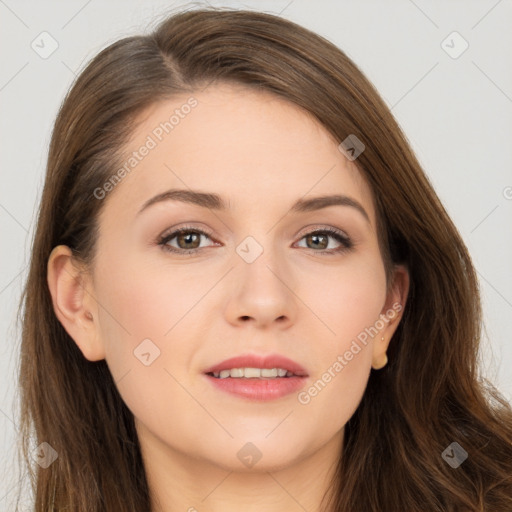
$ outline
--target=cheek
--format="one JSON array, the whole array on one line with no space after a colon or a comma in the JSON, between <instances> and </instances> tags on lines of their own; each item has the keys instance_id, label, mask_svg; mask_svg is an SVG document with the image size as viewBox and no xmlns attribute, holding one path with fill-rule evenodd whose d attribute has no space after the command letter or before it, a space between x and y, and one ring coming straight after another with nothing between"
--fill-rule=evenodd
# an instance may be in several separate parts
<instances>
[{"instance_id":1,"label":"cheek","mask_svg":"<svg viewBox=\"0 0 512 512\"><path fill-rule=\"evenodd\" d=\"M172 337L182 318L187 323L195 315L194 310L204 294L215 282L214 276L205 271L203 275L191 270L185 272L178 267L160 266L148 266L147 262L141 261L127 260L119 264L106 266L98 272L99 278L98 295L104 307L111 315L107 320L110 325L114 319L115 329L124 331L124 339L129 332L130 343L139 343L146 338L154 339L157 344L165 344Z\"/></svg>"},{"instance_id":2,"label":"cheek","mask_svg":"<svg viewBox=\"0 0 512 512\"><path fill-rule=\"evenodd\" d=\"M107 364L124 402L136 417L143 418L149 422L156 417L161 424L174 427L176 410L183 410L190 405L190 399L177 383L182 381L183 368L187 368L195 349L193 337L186 337L186 327L196 322L199 308L193 308L211 285L197 281L189 282L178 269L149 268L145 263L121 258L119 264L108 263L97 269L97 288L101 326L101 336L105 347ZM178 343L180 339L187 343Z\"/></svg>"},{"instance_id":3,"label":"cheek","mask_svg":"<svg viewBox=\"0 0 512 512\"><path fill-rule=\"evenodd\" d=\"M356 409L363 395L371 369L372 347L373 340L377 333L376 325L386 298L386 283L383 265L379 257L371 257L355 259L351 263L340 267L335 271L331 268L323 281L318 279L310 283L311 288L301 293L309 298L308 305L322 321L323 336L317 337L318 343L313 347L312 360L316 361L314 378L310 386L298 395L298 401L302 406L311 411L330 429L338 428L348 421ZM322 282L326 284L322 287L317 285Z\"/></svg>"},{"instance_id":4,"label":"cheek","mask_svg":"<svg viewBox=\"0 0 512 512\"><path fill-rule=\"evenodd\" d=\"M101 323L101 335L106 351L106 361L116 383L121 377L120 391L128 404L138 401L137 407L149 406L146 399L138 400L146 394L155 397L155 390L164 390L177 385L169 373L176 376L181 383L185 369L190 367L194 354L198 349L202 339L193 333L204 322L205 312L200 303L205 294L215 283L217 278L206 268L203 273L196 271L185 272L176 266L162 265L148 265L146 261L138 261L134 258L119 257L117 265L113 263L116 259L112 258L97 267L96 279Z\"/></svg>"},{"instance_id":5,"label":"cheek","mask_svg":"<svg viewBox=\"0 0 512 512\"><path fill-rule=\"evenodd\" d=\"M342 265L326 269L324 274L316 276L315 280L309 280L301 292L308 300L307 304L325 324L325 334L324 338L327 342L327 352L348 350L351 340L370 327L378 320L386 298L386 284L384 268L378 254L368 254L359 257L355 256Z\"/></svg>"}]
</instances>

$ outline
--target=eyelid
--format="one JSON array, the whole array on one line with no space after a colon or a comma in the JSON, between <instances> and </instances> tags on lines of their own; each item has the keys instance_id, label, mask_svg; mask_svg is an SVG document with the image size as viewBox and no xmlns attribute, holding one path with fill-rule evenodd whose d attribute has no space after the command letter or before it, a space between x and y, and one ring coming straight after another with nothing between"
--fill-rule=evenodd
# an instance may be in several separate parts
<instances>
[{"instance_id":1,"label":"eyelid","mask_svg":"<svg viewBox=\"0 0 512 512\"><path fill-rule=\"evenodd\" d=\"M209 236L213 239L214 238L213 231L208 228L204 227L200 227L189 225L182 225L184 226L172 227L165 230L159 237L159 239L165 238L172 234L176 235L184 231L192 231L202 233Z\"/></svg>"},{"instance_id":2,"label":"eyelid","mask_svg":"<svg viewBox=\"0 0 512 512\"><path fill-rule=\"evenodd\" d=\"M341 229L336 227L323 224L313 224L307 226L299 231L296 237L303 237L314 232L330 232L338 234L348 239L350 239L349 235L345 231Z\"/></svg>"},{"instance_id":3,"label":"eyelid","mask_svg":"<svg viewBox=\"0 0 512 512\"><path fill-rule=\"evenodd\" d=\"M163 238L171 234L176 234L177 232L188 231L193 231L202 232L213 239L215 239L213 231L211 229L204 227L200 227L186 224L182 226L172 227L167 229L159 235L159 239ZM312 224L303 228L294 236L296 237L300 236L301 238L315 231L333 231L349 239L352 238L343 230L332 226L320 224Z\"/></svg>"}]
</instances>

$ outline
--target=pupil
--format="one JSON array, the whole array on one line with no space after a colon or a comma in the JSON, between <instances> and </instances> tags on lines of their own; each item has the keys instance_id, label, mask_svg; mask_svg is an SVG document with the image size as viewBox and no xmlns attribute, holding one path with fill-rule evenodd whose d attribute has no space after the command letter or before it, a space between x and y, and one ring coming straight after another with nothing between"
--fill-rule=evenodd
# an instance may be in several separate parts
<instances>
[{"instance_id":1,"label":"pupil","mask_svg":"<svg viewBox=\"0 0 512 512\"><path fill-rule=\"evenodd\" d=\"M192 237L196 237L197 239L197 234L193 233L188 233L181 236L185 239L185 244L187 244L191 243L190 238Z\"/></svg>"},{"instance_id":2,"label":"pupil","mask_svg":"<svg viewBox=\"0 0 512 512\"><path fill-rule=\"evenodd\" d=\"M322 237L323 238L327 238L323 235L320 235L316 234L314 235L310 235L315 241L316 246L318 247L318 242L317 244L318 239ZM322 248L325 248L325 241L324 244L319 244L322 245Z\"/></svg>"}]
</instances>

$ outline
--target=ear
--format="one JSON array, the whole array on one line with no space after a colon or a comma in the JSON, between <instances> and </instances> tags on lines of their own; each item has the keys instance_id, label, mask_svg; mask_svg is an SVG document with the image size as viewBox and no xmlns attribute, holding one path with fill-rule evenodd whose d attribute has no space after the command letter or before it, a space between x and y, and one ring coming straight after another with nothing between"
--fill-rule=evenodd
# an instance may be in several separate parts
<instances>
[{"instance_id":1,"label":"ear","mask_svg":"<svg viewBox=\"0 0 512 512\"><path fill-rule=\"evenodd\" d=\"M105 359L105 351L99 335L97 304L94 299L89 276L76 262L69 247L60 245L53 249L48 260L47 273L47 279L56 316L67 332L77 345L87 360L94 361Z\"/></svg>"},{"instance_id":2,"label":"ear","mask_svg":"<svg viewBox=\"0 0 512 512\"><path fill-rule=\"evenodd\" d=\"M392 279L392 283L386 297L386 301L381 311L379 325L384 324L379 333L377 333L373 346L372 361L372 368L377 369L383 368L388 362L386 353L390 342L401 320L407 299L410 281L408 269L403 265L396 265L393 272Z\"/></svg>"}]
</instances>

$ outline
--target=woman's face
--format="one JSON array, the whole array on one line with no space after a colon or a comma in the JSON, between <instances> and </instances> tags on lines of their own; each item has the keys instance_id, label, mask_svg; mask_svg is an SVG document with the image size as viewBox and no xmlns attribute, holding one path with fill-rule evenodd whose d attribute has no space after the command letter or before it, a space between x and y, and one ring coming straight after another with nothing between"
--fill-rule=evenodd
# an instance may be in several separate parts
<instances>
[{"instance_id":1,"label":"woman's face","mask_svg":"<svg viewBox=\"0 0 512 512\"><path fill-rule=\"evenodd\" d=\"M228 469L243 470L252 466L267 470L292 464L329 444L340 447L344 427L361 401L373 362L381 357L398 323L398 303L404 303L403 290L394 289L387 296L384 267L377 240L375 211L370 190L353 162L347 160L327 131L300 108L269 94L238 87L218 86L161 103L148 110L127 148L125 172L96 192L97 201L106 201L99 219L97 254L83 301L92 315L90 334L74 336L85 356L93 360L105 358L124 401L135 416L138 434L145 445L158 446L160 453L181 454ZM236 356L283 356L302 368L307 376L250 378L231 376L221 379L204 372ZM350 198L329 206L309 200L334 195ZM232 368L266 366L261 360L232 363ZM268 367L286 369L290 362L267 360ZM200 203L191 201L197 191L206 194ZM185 193L171 198L170 189ZM172 234L183 227L188 233Z\"/></svg>"}]
</instances>

